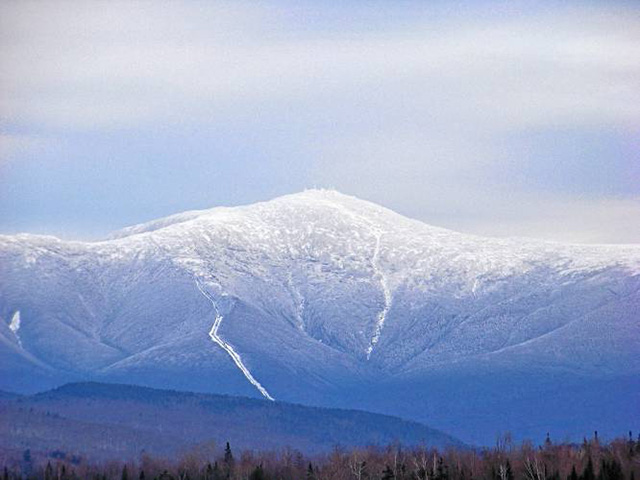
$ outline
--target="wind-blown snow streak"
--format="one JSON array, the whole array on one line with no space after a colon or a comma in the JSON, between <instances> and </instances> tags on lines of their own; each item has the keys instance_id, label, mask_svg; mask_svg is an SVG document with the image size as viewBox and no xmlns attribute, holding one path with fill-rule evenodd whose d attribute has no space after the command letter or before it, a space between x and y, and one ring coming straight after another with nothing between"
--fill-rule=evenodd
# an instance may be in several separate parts
<instances>
[{"instance_id":1,"label":"wind-blown snow streak","mask_svg":"<svg viewBox=\"0 0 640 480\"><path fill-rule=\"evenodd\" d=\"M10 323L9 328L13 333L19 345L22 346L18 331L19 331L21 324L21 319L20 312L18 309L13 315L11 320Z\"/></svg>"},{"instance_id":2,"label":"wind-blown snow streak","mask_svg":"<svg viewBox=\"0 0 640 480\"><path fill-rule=\"evenodd\" d=\"M384 301L384 308L379 312L374 332L369 345L366 351L366 358L369 360L374 348L378 342L386 320L387 315L391 307L392 299L391 289L389 287L387 279L379 264L380 249L382 234L383 233L379 232L376 235L376 241L374 253L372 259L372 265L375 277L379 278L383 293Z\"/></svg>"},{"instance_id":3,"label":"wind-blown snow streak","mask_svg":"<svg viewBox=\"0 0 640 480\"><path fill-rule=\"evenodd\" d=\"M471 290L474 298L477 298L476 292L479 285L479 283L478 279L475 279Z\"/></svg>"},{"instance_id":4,"label":"wind-blown snow streak","mask_svg":"<svg viewBox=\"0 0 640 480\"><path fill-rule=\"evenodd\" d=\"M219 336L218 331L222 322L223 318L214 299L205 291L196 279L196 286L203 296L208 299L214 308L215 316L214 322L209 332L209 335L212 341L219 345L224 350L225 350L250 383L268 400L275 401L275 400L268 392L253 376L244 364L239 354L235 351L233 347Z\"/></svg>"},{"instance_id":5,"label":"wind-blown snow streak","mask_svg":"<svg viewBox=\"0 0 640 480\"><path fill-rule=\"evenodd\" d=\"M366 359L369 360L374 349L379 340L389 311L391 307L392 299L392 294L386 277L379 265L379 258L380 254L381 240L383 233L371 220L361 215L357 214L340 204L331 204L332 207L338 209L346 215L358 221L367 225L373 229L376 239L374 250L371 262L375 277L379 278L383 293L384 301L384 307L379 313L377 317L374 333L366 350Z\"/></svg>"},{"instance_id":6,"label":"wind-blown snow streak","mask_svg":"<svg viewBox=\"0 0 640 480\"><path fill-rule=\"evenodd\" d=\"M305 305L305 299L298 289L293 281L293 277L292 274L289 274L288 279L288 285L294 297L296 304L295 316L297 323L298 328L302 331L305 331L304 313Z\"/></svg>"}]
</instances>

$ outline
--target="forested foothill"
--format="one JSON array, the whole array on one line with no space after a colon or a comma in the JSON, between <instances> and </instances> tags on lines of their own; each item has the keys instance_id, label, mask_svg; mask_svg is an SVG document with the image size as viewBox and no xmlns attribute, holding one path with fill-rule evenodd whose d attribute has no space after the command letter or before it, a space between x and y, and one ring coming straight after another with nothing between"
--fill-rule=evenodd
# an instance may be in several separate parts
<instances>
[{"instance_id":1,"label":"forested foothill","mask_svg":"<svg viewBox=\"0 0 640 480\"><path fill-rule=\"evenodd\" d=\"M556 443L548 436L540 446L527 441L517 445L508 434L500 437L492 448L449 448L441 450L424 446L408 448L397 445L356 449L335 449L328 454L307 456L294 449L289 448L276 451L234 451L229 443L223 446L206 445L192 450L175 460L143 454L135 461L94 463L86 461L81 457L58 451L52 452L46 457L35 458L28 449L24 451L21 459L3 459L3 480L264 480L299 480L303 479L326 480L370 479L391 480L633 480L640 475L640 436L634 440L632 434L606 442L600 442L596 431L593 436L578 444Z\"/></svg>"}]
</instances>

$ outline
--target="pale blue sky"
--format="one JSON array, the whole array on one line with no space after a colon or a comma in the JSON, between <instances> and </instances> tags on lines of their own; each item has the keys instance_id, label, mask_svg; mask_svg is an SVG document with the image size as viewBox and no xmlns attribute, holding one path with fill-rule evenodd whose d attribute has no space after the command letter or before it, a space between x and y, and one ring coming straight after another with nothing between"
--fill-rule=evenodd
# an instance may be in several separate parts
<instances>
[{"instance_id":1,"label":"pale blue sky","mask_svg":"<svg viewBox=\"0 0 640 480\"><path fill-rule=\"evenodd\" d=\"M632 2L473 2L473 8L447 2L168 2L1 2L0 7L0 233L30 232L55 234L68 238L95 238L124 226L190 209L249 203L313 187L329 187L368 199L433 224L488 235L520 235L579 242L640 242L640 8Z\"/></svg>"}]
</instances>

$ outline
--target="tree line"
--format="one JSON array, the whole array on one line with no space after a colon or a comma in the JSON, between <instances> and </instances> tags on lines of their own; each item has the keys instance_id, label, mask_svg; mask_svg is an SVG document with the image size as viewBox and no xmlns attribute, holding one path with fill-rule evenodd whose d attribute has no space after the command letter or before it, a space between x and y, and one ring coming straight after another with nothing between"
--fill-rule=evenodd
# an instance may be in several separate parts
<instances>
[{"instance_id":1,"label":"tree line","mask_svg":"<svg viewBox=\"0 0 640 480\"><path fill-rule=\"evenodd\" d=\"M515 445L508 434L500 437L493 448L475 449L450 448L443 451L434 448L422 447L403 448L399 445L349 449L336 448L330 454L308 457L292 448L274 452L259 452L245 451L235 454L228 442L223 451L213 457L197 449L176 460L142 454L137 462L117 462L93 463L76 456L68 456L60 452L35 460L27 449L20 461L8 462L3 468L3 480L366 480L627 480L634 480L640 473L640 435L635 441L630 431L628 438L621 438L605 443L599 440L597 434L579 444L555 443L548 436L542 445L534 446L530 441Z\"/></svg>"}]
</instances>

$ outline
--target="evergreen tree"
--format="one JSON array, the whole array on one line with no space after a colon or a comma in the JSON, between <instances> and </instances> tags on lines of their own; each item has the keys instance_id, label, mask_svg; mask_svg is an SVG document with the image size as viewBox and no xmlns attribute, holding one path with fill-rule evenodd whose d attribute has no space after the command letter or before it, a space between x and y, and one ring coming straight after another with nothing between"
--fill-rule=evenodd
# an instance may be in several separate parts
<instances>
[{"instance_id":1,"label":"evergreen tree","mask_svg":"<svg viewBox=\"0 0 640 480\"><path fill-rule=\"evenodd\" d=\"M54 476L53 469L50 462L47 462L47 465L45 469L44 475L44 479L47 480L53 480Z\"/></svg>"},{"instance_id":2,"label":"evergreen tree","mask_svg":"<svg viewBox=\"0 0 640 480\"><path fill-rule=\"evenodd\" d=\"M601 461L600 470L597 476L597 480L608 480L608 466L607 462L603 459Z\"/></svg>"},{"instance_id":3,"label":"evergreen tree","mask_svg":"<svg viewBox=\"0 0 640 480\"><path fill-rule=\"evenodd\" d=\"M217 461L215 461L213 466L212 473L212 479L215 480L221 480L225 477L224 476L219 465Z\"/></svg>"},{"instance_id":4,"label":"evergreen tree","mask_svg":"<svg viewBox=\"0 0 640 480\"><path fill-rule=\"evenodd\" d=\"M231 448L229 442L226 442L226 444L224 456L224 462L226 465L230 465L234 463L234 459Z\"/></svg>"},{"instance_id":5,"label":"evergreen tree","mask_svg":"<svg viewBox=\"0 0 640 480\"><path fill-rule=\"evenodd\" d=\"M139 480L145 480L145 475L144 470L141 470L139 476Z\"/></svg>"},{"instance_id":6,"label":"evergreen tree","mask_svg":"<svg viewBox=\"0 0 640 480\"><path fill-rule=\"evenodd\" d=\"M393 480L396 478L394 473L390 466L386 465L384 471L383 469L381 480Z\"/></svg>"},{"instance_id":7,"label":"evergreen tree","mask_svg":"<svg viewBox=\"0 0 640 480\"><path fill-rule=\"evenodd\" d=\"M160 475L159 480L173 480L173 476L169 474L167 470L164 470L162 474Z\"/></svg>"},{"instance_id":8,"label":"evergreen tree","mask_svg":"<svg viewBox=\"0 0 640 480\"><path fill-rule=\"evenodd\" d=\"M593 463L591 457L589 455L587 464L583 472L582 476L582 480L595 480L595 477Z\"/></svg>"},{"instance_id":9,"label":"evergreen tree","mask_svg":"<svg viewBox=\"0 0 640 480\"><path fill-rule=\"evenodd\" d=\"M436 480L447 480L448 478L448 470L446 466L445 467L443 459L444 458L440 457L438 459L435 477Z\"/></svg>"},{"instance_id":10,"label":"evergreen tree","mask_svg":"<svg viewBox=\"0 0 640 480\"><path fill-rule=\"evenodd\" d=\"M509 460L507 458L506 465L506 470L505 477L506 475L506 480L514 480L514 477L511 465Z\"/></svg>"},{"instance_id":11,"label":"evergreen tree","mask_svg":"<svg viewBox=\"0 0 640 480\"><path fill-rule=\"evenodd\" d=\"M126 463L123 467L121 476L121 480L128 480L128 473Z\"/></svg>"},{"instance_id":12,"label":"evergreen tree","mask_svg":"<svg viewBox=\"0 0 640 480\"><path fill-rule=\"evenodd\" d=\"M230 479L233 472L234 468L234 459L229 442L226 442L224 457L224 470L225 478Z\"/></svg>"},{"instance_id":13,"label":"evergreen tree","mask_svg":"<svg viewBox=\"0 0 640 480\"><path fill-rule=\"evenodd\" d=\"M614 458L609 461L603 460L602 459L600 471L598 475L598 480L623 480L623 474L621 466L618 461Z\"/></svg>"},{"instance_id":14,"label":"evergreen tree","mask_svg":"<svg viewBox=\"0 0 640 480\"><path fill-rule=\"evenodd\" d=\"M307 472L306 476L307 480L315 480L316 476L315 475L314 469L312 463L309 463L308 465Z\"/></svg>"},{"instance_id":15,"label":"evergreen tree","mask_svg":"<svg viewBox=\"0 0 640 480\"><path fill-rule=\"evenodd\" d=\"M263 469L261 465L259 465L251 472L249 476L249 480L265 480L266 478Z\"/></svg>"},{"instance_id":16,"label":"evergreen tree","mask_svg":"<svg viewBox=\"0 0 640 480\"><path fill-rule=\"evenodd\" d=\"M578 477L575 465L572 465L572 469L570 475L568 476L568 480L579 480Z\"/></svg>"}]
</instances>

